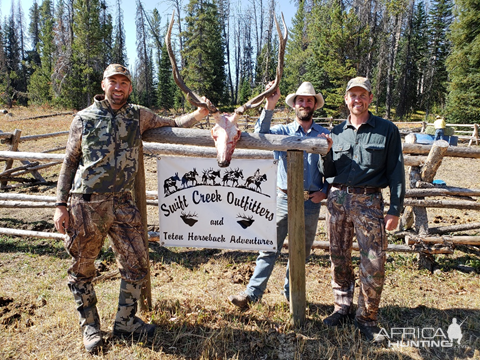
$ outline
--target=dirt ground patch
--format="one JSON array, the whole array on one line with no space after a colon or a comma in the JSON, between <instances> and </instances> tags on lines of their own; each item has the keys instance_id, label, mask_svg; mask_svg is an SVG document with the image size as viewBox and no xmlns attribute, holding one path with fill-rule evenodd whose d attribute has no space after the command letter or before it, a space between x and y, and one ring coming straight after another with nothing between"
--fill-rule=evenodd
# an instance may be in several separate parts
<instances>
[{"instance_id":1,"label":"dirt ground patch","mask_svg":"<svg viewBox=\"0 0 480 360\"><path fill-rule=\"evenodd\" d=\"M254 269L257 252L185 248L165 248L156 243L150 243L150 255L153 308L143 316L158 326L157 337L152 344L135 344L110 339L117 304L119 280L114 276L96 284L102 328L107 343L103 353L96 357L104 359L358 359L480 359L480 248L472 246L458 246L453 255L437 255L438 270L434 273L418 267L417 255L389 252L387 262L387 278L381 301L380 325L389 331L393 328L412 329L433 329L445 333L453 318L458 319L463 333L461 344L449 346L374 346L362 340L351 324L333 330L325 327L322 321L333 309L330 279L330 263L327 251L315 250L306 265L307 295L307 317L304 327L291 327L289 306L281 293L289 251L283 250L275 268L262 301L246 311L239 311L226 301L228 296L243 291ZM81 340L74 301L66 285L66 273L70 260L61 242L47 239L0 236L0 359L82 359L86 357ZM445 158L436 177L452 186L480 189L480 159ZM22 209L0 208L0 227L4 227L53 232L53 208L39 209ZM0 131L10 131L17 128L27 135L68 130L72 116L33 120L14 120L34 115L34 111L19 108L7 122L1 121ZM479 221L478 211L429 209L429 226L443 226ZM54 196L59 166L41 172L48 184L16 188L6 192ZM98 274L111 274L117 266L107 242L98 260ZM66 137L21 144L20 150L43 151L65 144ZM155 156L145 155L147 190L157 190ZM158 227L158 212L155 207L148 206L148 227L155 231ZM316 240L326 240L324 224L320 221ZM359 253L354 253L354 265L358 273ZM39 109L37 113L48 112L52 109ZM463 232L478 235L478 231Z\"/></svg>"}]
</instances>

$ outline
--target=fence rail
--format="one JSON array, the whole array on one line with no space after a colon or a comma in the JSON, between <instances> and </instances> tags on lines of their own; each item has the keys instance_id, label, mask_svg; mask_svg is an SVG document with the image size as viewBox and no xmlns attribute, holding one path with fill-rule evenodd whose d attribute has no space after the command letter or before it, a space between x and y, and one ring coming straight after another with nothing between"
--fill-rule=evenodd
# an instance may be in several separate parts
<instances>
[{"instance_id":1,"label":"fence rail","mask_svg":"<svg viewBox=\"0 0 480 360\"><path fill-rule=\"evenodd\" d=\"M452 253L455 245L468 240L470 244L478 239L453 238L449 243L441 240L437 243L429 236L426 207L438 206L438 202L424 200L425 196L418 196L413 199L406 199L407 209L402 216L402 223L409 230L415 222L415 231L409 231L413 236L406 236L407 244L398 247L397 251L414 251L419 253L421 257L434 261L432 254L441 253ZM301 226L304 226L303 211L291 211L303 206L303 191L297 189L303 189L302 171L289 171L288 189L289 193L289 229L290 273L292 288L304 289L305 285L305 256L292 257L293 249L304 249ZM251 150L255 153L259 150L280 150L289 152L289 159L297 157L297 161L289 160L288 169L292 169L301 162L302 150L323 154L327 151L327 141L322 138L302 138L264 134L260 135L243 132L237 147L237 152L243 149ZM444 156L458 156L480 158L480 152L473 148L468 151L449 148L447 141L437 141L431 146L423 146L415 144L404 144L403 152L414 156L428 154L424 162L412 167L409 175L412 190L417 188L418 181L430 184ZM170 128L151 129L143 134L143 140L158 143L174 143L192 146L212 147L213 143L208 130ZM135 198L141 214L145 229L147 228L146 219L147 194L145 186L145 176L142 151L139 158L139 170L135 184ZM9 152L0 152L0 160L4 160L11 166L2 173L11 168L14 159L20 159L26 155L17 151L20 140L20 131L16 131L13 135ZM34 201L30 198L19 198L12 200L0 200L0 206L11 207L19 207L26 202L29 207L49 207L52 199L42 199L42 201ZM302 323L305 318L305 301L299 301L293 295L290 308L294 323ZM30 160L43 161L59 161L64 158L63 154L28 153ZM149 273L146 286L142 293L145 298L144 306L151 306L151 287ZM471 206L479 202L462 202L462 204L452 202L443 204L449 206ZM41 233L40 236L58 238L57 234ZM183 145L178 153L185 156ZM36 236L34 232L29 232L27 236ZM473 190L468 196L473 196L477 192ZM324 243L317 246L324 247L328 245ZM297 290L298 299L305 299L299 295ZM10 229L6 229L12 234Z\"/></svg>"}]
</instances>

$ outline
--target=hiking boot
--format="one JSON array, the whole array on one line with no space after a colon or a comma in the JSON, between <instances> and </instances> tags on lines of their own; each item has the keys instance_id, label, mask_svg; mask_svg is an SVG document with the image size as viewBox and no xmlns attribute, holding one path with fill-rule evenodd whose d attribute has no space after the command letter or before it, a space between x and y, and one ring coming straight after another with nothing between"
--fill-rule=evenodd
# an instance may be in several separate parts
<instances>
[{"instance_id":1,"label":"hiking boot","mask_svg":"<svg viewBox=\"0 0 480 360\"><path fill-rule=\"evenodd\" d=\"M102 333L99 326L96 324L92 325L85 325L83 332L83 341L86 351L90 353L96 353L103 346L103 342Z\"/></svg>"},{"instance_id":2,"label":"hiking boot","mask_svg":"<svg viewBox=\"0 0 480 360\"><path fill-rule=\"evenodd\" d=\"M234 305L240 308L241 309L245 309L249 307L250 303L252 303L253 302L251 298L244 292L243 292L236 295L232 295L228 297L228 300Z\"/></svg>"},{"instance_id":3,"label":"hiking boot","mask_svg":"<svg viewBox=\"0 0 480 360\"><path fill-rule=\"evenodd\" d=\"M386 338L386 336L382 333L380 328L376 325L370 326L363 324L359 323L355 318L354 324L356 328L360 330L360 332L364 335L367 340L375 343L379 343L383 342Z\"/></svg>"},{"instance_id":4,"label":"hiking boot","mask_svg":"<svg viewBox=\"0 0 480 360\"><path fill-rule=\"evenodd\" d=\"M135 341L139 341L144 339L147 341L152 340L155 334L156 329L156 325L152 324L148 324L139 318L134 316L133 325L136 329L132 331L129 331L124 329L120 329L116 322L113 329L113 336L123 339L132 339Z\"/></svg>"},{"instance_id":5,"label":"hiking boot","mask_svg":"<svg viewBox=\"0 0 480 360\"><path fill-rule=\"evenodd\" d=\"M323 321L324 324L330 327L334 327L345 324L346 323L351 321L352 319L352 314L343 314L338 311L335 311L330 315L326 318Z\"/></svg>"}]
</instances>

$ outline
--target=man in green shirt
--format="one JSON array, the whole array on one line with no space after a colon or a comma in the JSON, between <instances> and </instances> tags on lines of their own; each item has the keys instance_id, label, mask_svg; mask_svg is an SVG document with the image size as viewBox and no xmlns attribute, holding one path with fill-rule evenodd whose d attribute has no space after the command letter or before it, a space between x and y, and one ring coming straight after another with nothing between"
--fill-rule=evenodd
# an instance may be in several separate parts
<instances>
[{"instance_id":1,"label":"man in green shirt","mask_svg":"<svg viewBox=\"0 0 480 360\"><path fill-rule=\"evenodd\" d=\"M347 120L333 129L331 133L333 144L331 151L325 156L324 162L326 179L331 185L327 203L327 233L329 238L332 268L332 284L334 296L334 312L322 321L328 326L336 326L354 318L356 326L368 340L382 341L383 337L377 324L379 304L384 282L387 241L386 230L393 230L397 227L405 193L405 178L401 139L398 129L392 122L373 115L367 110L373 99L370 81L362 76L349 81L344 99L351 113ZM355 234L360 248L360 285L357 312L353 315L353 300L355 280L351 259L352 243ZM390 208L385 216L381 189L388 186L390 190Z\"/></svg>"}]
</instances>

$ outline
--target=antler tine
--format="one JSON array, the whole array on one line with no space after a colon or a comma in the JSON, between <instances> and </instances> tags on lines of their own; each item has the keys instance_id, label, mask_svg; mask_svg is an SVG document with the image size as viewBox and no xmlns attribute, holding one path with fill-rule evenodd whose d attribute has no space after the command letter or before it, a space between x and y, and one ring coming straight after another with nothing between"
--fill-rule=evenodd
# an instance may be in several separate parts
<instances>
[{"instance_id":1,"label":"antler tine","mask_svg":"<svg viewBox=\"0 0 480 360\"><path fill-rule=\"evenodd\" d=\"M171 19L165 39L166 45L172 67L173 76L176 83L179 87L186 95L188 100L193 106L206 108L212 113L218 111L214 105L210 106L200 98L201 97L188 88L184 82L181 76L177 66L175 57L172 49L171 42L171 34L174 22L174 16L175 12L173 10Z\"/></svg>"},{"instance_id":2,"label":"antler tine","mask_svg":"<svg viewBox=\"0 0 480 360\"><path fill-rule=\"evenodd\" d=\"M236 114L243 114L246 110L258 107L262 103L264 99L271 95L278 87L283 74L284 60L284 55L287 41L288 37L288 30L285 22L283 13L281 13L282 20L285 32L282 36L282 34L280 27L275 15L274 18L279 38L279 48L278 61L275 80L273 84L269 89L262 93L257 96L235 110Z\"/></svg>"}]
</instances>

